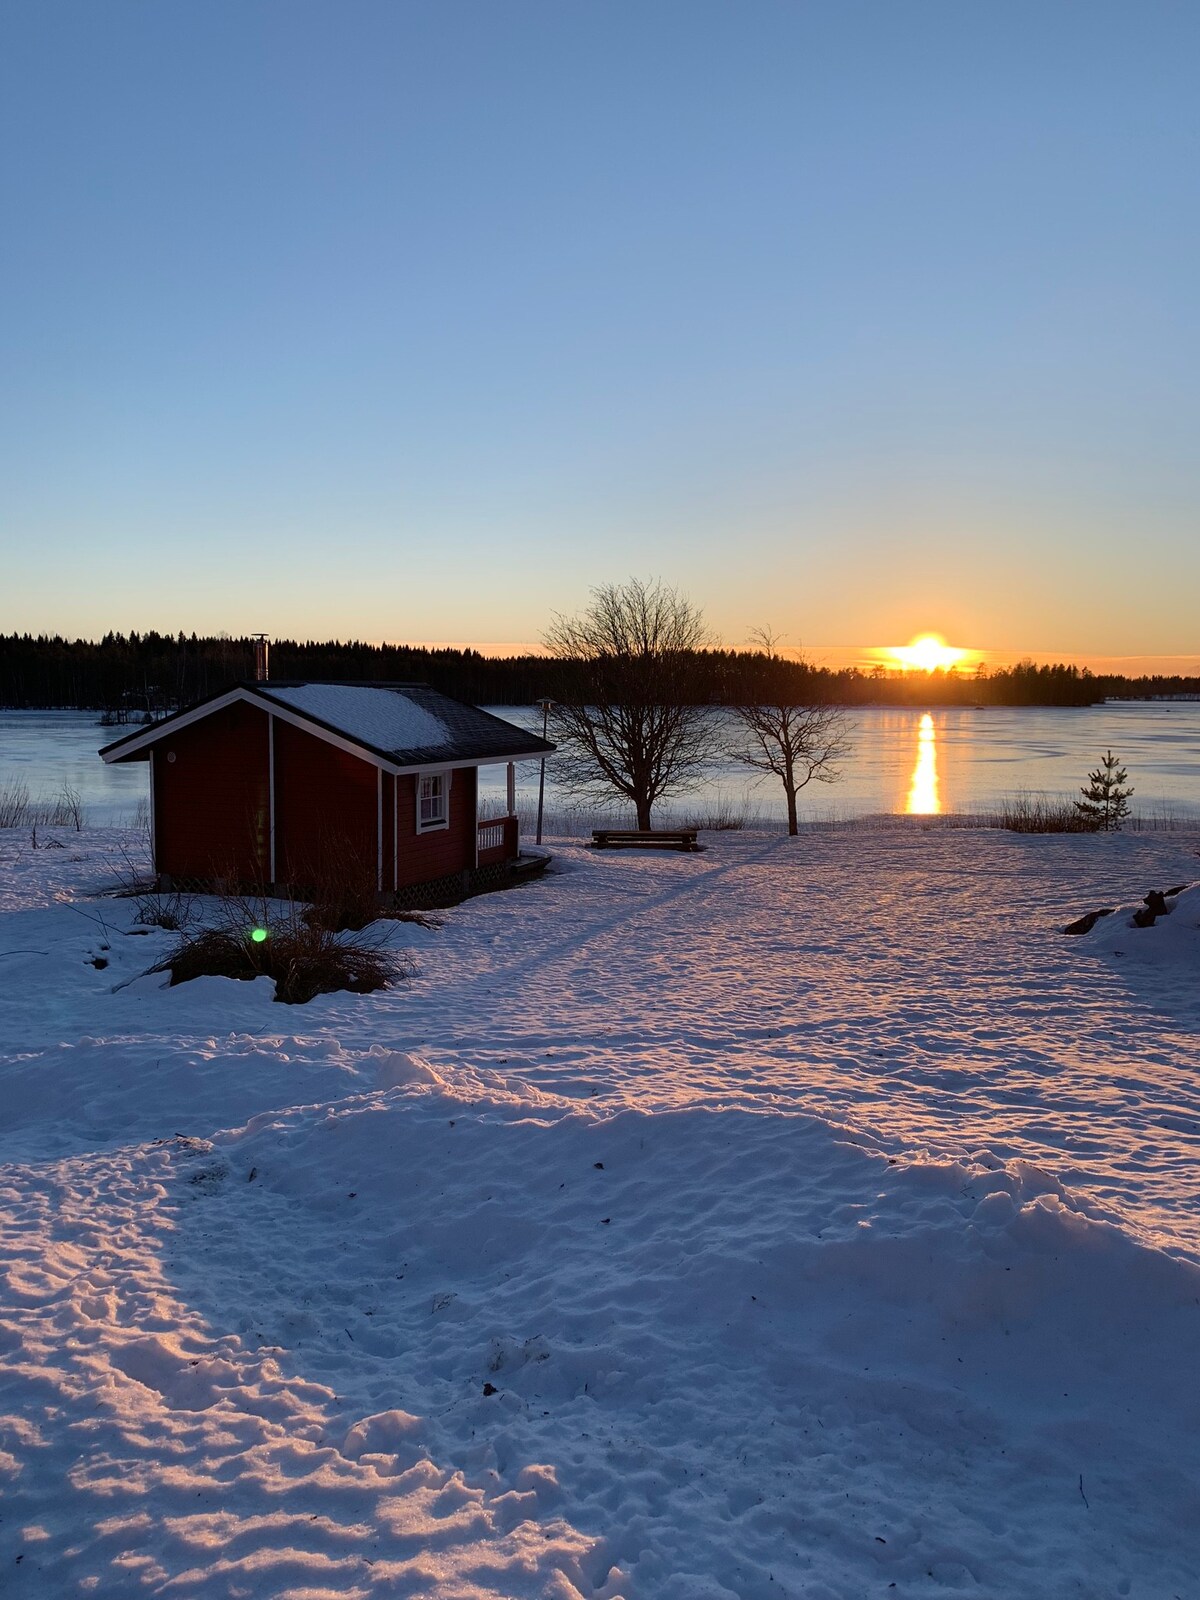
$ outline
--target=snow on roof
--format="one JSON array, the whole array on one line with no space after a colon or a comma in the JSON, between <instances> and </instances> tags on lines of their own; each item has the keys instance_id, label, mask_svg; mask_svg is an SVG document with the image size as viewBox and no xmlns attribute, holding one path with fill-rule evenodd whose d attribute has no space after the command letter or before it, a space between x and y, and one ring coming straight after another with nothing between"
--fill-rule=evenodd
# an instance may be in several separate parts
<instances>
[{"instance_id":1,"label":"snow on roof","mask_svg":"<svg viewBox=\"0 0 1200 1600\"><path fill-rule=\"evenodd\" d=\"M445 763L480 764L552 754L555 746L514 724L420 684L346 683L272 681L247 683L219 693L104 746L99 753L107 763L147 759L151 747L175 730L226 706L232 699L251 699L309 719L314 730L319 726L402 768Z\"/></svg>"},{"instance_id":2,"label":"snow on roof","mask_svg":"<svg viewBox=\"0 0 1200 1600\"><path fill-rule=\"evenodd\" d=\"M370 686L311 683L294 686L261 685L271 698L319 720L374 749L384 751L438 750L454 742L449 728L438 716L418 705L400 690Z\"/></svg>"}]
</instances>

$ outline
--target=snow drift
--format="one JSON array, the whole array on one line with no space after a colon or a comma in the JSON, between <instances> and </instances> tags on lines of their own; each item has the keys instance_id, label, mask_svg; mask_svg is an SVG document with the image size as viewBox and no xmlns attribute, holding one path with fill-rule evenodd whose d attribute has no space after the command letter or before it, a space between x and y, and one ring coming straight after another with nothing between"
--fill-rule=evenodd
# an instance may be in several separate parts
<instances>
[{"instance_id":1,"label":"snow drift","mask_svg":"<svg viewBox=\"0 0 1200 1600\"><path fill-rule=\"evenodd\" d=\"M169 936L134 928L128 903L92 899L102 860L13 862L0 937L0 1239L0 1565L15 1593L192 1596L700 1600L928 1595L994 1600L1191 1593L1200 1510L1200 1273L1191 1256L1197 1145L1193 1030L1182 999L1148 1008L1129 959L1057 934L1066 901L1114 882L1125 900L1183 853L1177 841L860 835L812 840L723 839L704 858L597 862L578 852L567 875L456 909L442 930L396 929L422 970L401 992L321 998L282 1022L267 985L211 979L169 990L141 973ZM1194 934L1192 891L1163 924L1128 937L1187 941Z\"/></svg>"}]
</instances>

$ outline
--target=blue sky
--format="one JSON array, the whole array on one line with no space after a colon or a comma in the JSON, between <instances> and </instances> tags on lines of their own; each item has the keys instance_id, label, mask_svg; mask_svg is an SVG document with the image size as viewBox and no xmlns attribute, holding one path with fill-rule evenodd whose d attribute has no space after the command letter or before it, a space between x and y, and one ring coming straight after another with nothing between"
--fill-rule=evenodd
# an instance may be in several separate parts
<instances>
[{"instance_id":1,"label":"blue sky","mask_svg":"<svg viewBox=\"0 0 1200 1600\"><path fill-rule=\"evenodd\" d=\"M135 626L427 640L536 640L552 610L575 610L597 582L656 574L687 589L729 643L763 621L814 647L902 641L928 627L977 648L1111 654L1200 652L1196 599L1200 589L1200 314L1200 10L1190 3L856 3L296 3L39 3L9 4L0 18L0 194L5 222L0 330L0 627L88 634Z\"/></svg>"}]
</instances>

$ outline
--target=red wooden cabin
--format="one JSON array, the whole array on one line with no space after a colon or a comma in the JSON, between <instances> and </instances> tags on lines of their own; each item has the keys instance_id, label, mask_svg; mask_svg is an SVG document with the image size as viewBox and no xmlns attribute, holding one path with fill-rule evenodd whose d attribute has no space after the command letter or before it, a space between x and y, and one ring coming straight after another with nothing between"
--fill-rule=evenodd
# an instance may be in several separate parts
<instances>
[{"instance_id":1,"label":"red wooden cabin","mask_svg":"<svg viewBox=\"0 0 1200 1600\"><path fill-rule=\"evenodd\" d=\"M201 884L223 881L286 887L322 882L348 860L373 865L379 891L396 894L423 888L453 898L500 880L519 854L517 819L512 815L479 822L478 768L508 763L511 813L512 762L553 753L554 746L506 721L418 685L269 681L240 684L113 742L99 752L105 762L149 761L153 867L163 882Z\"/></svg>"}]
</instances>

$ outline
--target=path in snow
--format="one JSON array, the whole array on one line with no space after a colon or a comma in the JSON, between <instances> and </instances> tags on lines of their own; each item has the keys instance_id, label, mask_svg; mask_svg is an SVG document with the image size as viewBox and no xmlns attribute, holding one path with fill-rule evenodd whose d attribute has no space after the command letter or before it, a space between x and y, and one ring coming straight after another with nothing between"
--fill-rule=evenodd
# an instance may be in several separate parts
<instances>
[{"instance_id":1,"label":"path in snow","mask_svg":"<svg viewBox=\"0 0 1200 1600\"><path fill-rule=\"evenodd\" d=\"M0 918L0 1566L6 1594L223 1597L426 1596L431 1600L739 1600L902 1597L1190 1596L1197 1559L1200 1317L1194 1173L1198 1147L1195 972L1115 957L1115 932L1095 946L1053 931L1077 912L1197 875L1195 842L1184 838L1032 839L916 831L714 837L705 856L635 858L562 850L551 879L453 910L439 931L397 927L422 970L393 993L275 1006L268 985L208 980L169 991L135 975L164 949L165 934L130 935L131 903L88 900L111 840L80 841L77 860L0 840L0 888L12 909Z\"/></svg>"},{"instance_id":2,"label":"path in snow","mask_svg":"<svg viewBox=\"0 0 1200 1600\"><path fill-rule=\"evenodd\" d=\"M1040 1161L1146 1228L1156 1240L1200 1258L1200 1077L1194 1069L1200 1023L1200 982L1172 970L1156 990L1153 972L1123 971L1057 930L1080 911L1139 898L1147 889L1200 878L1196 839L1166 836L1038 837L914 830L908 834L848 831L781 837L716 836L705 856L637 858L570 850L559 857L560 876L530 891L529 898L494 897L444 934L386 1036L401 1048L499 1069L560 1093L594 1095L603 1102L660 1106L691 1098L802 1109L870 1128L890 1144L966 1154L981 1148Z\"/></svg>"}]
</instances>

